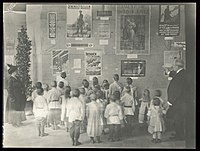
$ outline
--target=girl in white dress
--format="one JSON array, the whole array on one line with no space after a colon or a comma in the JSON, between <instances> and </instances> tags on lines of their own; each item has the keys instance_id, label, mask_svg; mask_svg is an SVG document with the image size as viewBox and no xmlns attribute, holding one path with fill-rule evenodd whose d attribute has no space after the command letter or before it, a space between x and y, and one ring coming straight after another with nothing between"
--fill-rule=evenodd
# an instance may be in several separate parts
<instances>
[{"instance_id":1,"label":"girl in white dress","mask_svg":"<svg viewBox=\"0 0 200 151\"><path fill-rule=\"evenodd\" d=\"M148 112L149 123L148 130L149 133L152 134L153 140L152 138L152 142L156 143L160 143L161 141L161 133L165 131L165 127L163 117L163 110L161 106L161 100L157 97L152 99L154 100L153 101Z\"/></svg>"}]
</instances>

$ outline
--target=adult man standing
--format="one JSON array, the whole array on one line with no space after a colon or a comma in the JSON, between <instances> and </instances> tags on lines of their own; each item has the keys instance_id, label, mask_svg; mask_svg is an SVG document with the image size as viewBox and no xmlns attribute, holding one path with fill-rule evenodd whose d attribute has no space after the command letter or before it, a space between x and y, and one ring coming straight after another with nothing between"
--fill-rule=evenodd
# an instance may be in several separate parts
<instances>
[{"instance_id":1,"label":"adult man standing","mask_svg":"<svg viewBox=\"0 0 200 151\"><path fill-rule=\"evenodd\" d=\"M185 134L184 135L185 127L185 104L187 100L186 98L187 98L186 88L187 84L186 72L184 68L184 64L183 60L179 59L176 59L175 62L174 67L174 71L176 71L176 73L173 78L170 82L167 91L168 97L168 101L173 105L169 108L168 112L167 117L173 120L174 121L175 131L175 136L170 138L170 139L175 140L184 140Z\"/></svg>"}]
</instances>

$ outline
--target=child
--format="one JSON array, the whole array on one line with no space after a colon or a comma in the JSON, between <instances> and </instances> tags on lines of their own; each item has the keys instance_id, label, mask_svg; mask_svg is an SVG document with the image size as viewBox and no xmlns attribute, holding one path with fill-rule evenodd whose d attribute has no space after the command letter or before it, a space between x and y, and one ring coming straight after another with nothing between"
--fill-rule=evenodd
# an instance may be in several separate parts
<instances>
[{"instance_id":1,"label":"child","mask_svg":"<svg viewBox=\"0 0 200 151\"><path fill-rule=\"evenodd\" d=\"M146 122L147 120L147 116L146 115L148 111L148 109L150 105L150 91L147 89L146 88L143 92L142 97L143 98L139 99L141 106L140 104L139 113L139 123L143 124L145 120Z\"/></svg>"},{"instance_id":2,"label":"child","mask_svg":"<svg viewBox=\"0 0 200 151\"><path fill-rule=\"evenodd\" d=\"M58 89L60 91L61 95L64 95L65 90L64 87L64 82L62 81L61 80L58 84L57 90Z\"/></svg>"},{"instance_id":3,"label":"child","mask_svg":"<svg viewBox=\"0 0 200 151\"><path fill-rule=\"evenodd\" d=\"M96 94L97 94L97 101L95 101L99 104L101 111L101 116L100 114L101 118L101 119L103 126L102 124L103 128L102 133L105 134L104 130L106 125L106 120L104 116L105 109L107 104L107 101L103 99L103 91L99 90L98 90Z\"/></svg>"},{"instance_id":4,"label":"child","mask_svg":"<svg viewBox=\"0 0 200 151\"><path fill-rule=\"evenodd\" d=\"M82 84L82 86L85 90L86 95L88 95L88 91L90 90L89 83L86 79L83 79Z\"/></svg>"},{"instance_id":5,"label":"child","mask_svg":"<svg viewBox=\"0 0 200 151\"><path fill-rule=\"evenodd\" d=\"M49 106L49 121L51 124L53 130L54 130L58 129L58 123L60 122L61 118L61 106L60 99L61 93L57 88L56 89L57 85L56 81L52 81L54 82L51 82L51 86L52 88L49 92L48 98Z\"/></svg>"},{"instance_id":6,"label":"child","mask_svg":"<svg viewBox=\"0 0 200 151\"><path fill-rule=\"evenodd\" d=\"M154 94L154 98L155 97L159 98L161 102L160 105L163 110L164 116L166 116L166 114L169 108L170 103L167 101L162 99L161 97L162 93L161 90L155 90Z\"/></svg>"},{"instance_id":7,"label":"child","mask_svg":"<svg viewBox=\"0 0 200 151\"><path fill-rule=\"evenodd\" d=\"M133 120L135 109L135 104L134 99L130 92L131 92L131 88L128 86L125 87L124 95L121 99L122 101L124 113L127 123L125 125L126 131L127 133L125 134L130 135L132 134Z\"/></svg>"},{"instance_id":8,"label":"child","mask_svg":"<svg viewBox=\"0 0 200 151\"><path fill-rule=\"evenodd\" d=\"M66 116L66 112L67 104L68 100L72 97L70 97L71 87L70 86L66 86L65 92L63 96L62 94L60 99L61 101L61 125L65 126L67 130L68 133L68 130L69 132L68 127Z\"/></svg>"},{"instance_id":9,"label":"child","mask_svg":"<svg viewBox=\"0 0 200 151\"><path fill-rule=\"evenodd\" d=\"M102 131L102 127L101 112L101 108L97 102L96 103L97 97L95 93L94 93L90 95L91 102L87 104L86 113L87 118L88 120L87 133L90 138L90 141L93 143L95 143L94 138L95 137L97 138L97 142L99 143L101 142L100 138Z\"/></svg>"},{"instance_id":10,"label":"child","mask_svg":"<svg viewBox=\"0 0 200 151\"><path fill-rule=\"evenodd\" d=\"M115 101L114 95L112 93L110 96L110 104L107 105L105 111L104 117L107 119L107 123L109 126L109 140L114 141L119 141L120 139L120 132L121 120L123 120L123 117L121 108Z\"/></svg>"},{"instance_id":11,"label":"child","mask_svg":"<svg viewBox=\"0 0 200 151\"><path fill-rule=\"evenodd\" d=\"M149 120L148 132L151 134L153 134L153 137L152 142L155 143L160 143L161 141L161 133L165 131L165 128L163 118L163 111L160 105L161 104L161 100L158 98L154 98L152 102L152 104L150 108L150 112L148 112L148 117L150 121Z\"/></svg>"},{"instance_id":12,"label":"child","mask_svg":"<svg viewBox=\"0 0 200 151\"><path fill-rule=\"evenodd\" d=\"M47 105L50 103L47 101L48 99L48 97L49 85L45 83L43 85L43 91L44 89L43 96L46 100L47 102ZM46 121L46 127L50 127L49 118L48 120L48 116L47 114Z\"/></svg>"},{"instance_id":13,"label":"child","mask_svg":"<svg viewBox=\"0 0 200 151\"><path fill-rule=\"evenodd\" d=\"M43 95L43 88L39 88L38 90L37 88L37 95L38 95L35 99L33 107L34 117L35 115L36 123L38 128L39 136L44 137L42 136L47 136L48 134L44 132L45 122L48 111L48 108L46 100L42 95Z\"/></svg>"},{"instance_id":14,"label":"child","mask_svg":"<svg viewBox=\"0 0 200 151\"><path fill-rule=\"evenodd\" d=\"M84 115L83 120L81 124L81 133L85 133L86 131L87 120L85 115L86 113L86 103L88 103L88 98L85 94L85 89L83 88L81 88L79 89L80 93L79 99L80 99L83 105L83 107Z\"/></svg>"},{"instance_id":15,"label":"child","mask_svg":"<svg viewBox=\"0 0 200 151\"><path fill-rule=\"evenodd\" d=\"M102 89L104 97L104 100L105 98L108 102L109 89L109 84L107 80L104 80L102 85Z\"/></svg>"},{"instance_id":16,"label":"child","mask_svg":"<svg viewBox=\"0 0 200 151\"><path fill-rule=\"evenodd\" d=\"M115 91L119 91L120 93L120 97L123 89L123 84L119 82L119 75L118 74L114 74L113 79L114 82L110 84L109 89L109 95L113 94Z\"/></svg>"},{"instance_id":17,"label":"child","mask_svg":"<svg viewBox=\"0 0 200 151\"><path fill-rule=\"evenodd\" d=\"M116 91L112 94L114 95L115 103L118 104L122 111L123 119L122 121L121 119L121 127L124 127L125 126L125 122L126 122L124 113L121 100L121 96L120 91ZM121 130L120 128L120 132L121 134Z\"/></svg>"},{"instance_id":18,"label":"child","mask_svg":"<svg viewBox=\"0 0 200 151\"><path fill-rule=\"evenodd\" d=\"M42 83L41 82L37 82L35 85L35 88L33 92L32 93L32 99L33 103L34 101L37 96L37 89L43 88L42 87Z\"/></svg>"}]
</instances>

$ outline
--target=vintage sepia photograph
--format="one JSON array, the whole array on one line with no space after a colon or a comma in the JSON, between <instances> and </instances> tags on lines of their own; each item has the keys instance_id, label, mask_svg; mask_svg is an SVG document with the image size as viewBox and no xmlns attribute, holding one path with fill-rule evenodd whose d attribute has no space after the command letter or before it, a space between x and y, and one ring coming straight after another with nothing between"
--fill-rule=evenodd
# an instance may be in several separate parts
<instances>
[{"instance_id":1,"label":"vintage sepia photograph","mask_svg":"<svg viewBox=\"0 0 200 151\"><path fill-rule=\"evenodd\" d=\"M2 58L3 76L2 81L3 85L2 112L2 148L42 148L109 149L196 149L196 97L196 3L147 3L124 3L105 2L98 3L86 2L74 3L65 1L65 3L53 2L3 2L3 20Z\"/></svg>"}]
</instances>

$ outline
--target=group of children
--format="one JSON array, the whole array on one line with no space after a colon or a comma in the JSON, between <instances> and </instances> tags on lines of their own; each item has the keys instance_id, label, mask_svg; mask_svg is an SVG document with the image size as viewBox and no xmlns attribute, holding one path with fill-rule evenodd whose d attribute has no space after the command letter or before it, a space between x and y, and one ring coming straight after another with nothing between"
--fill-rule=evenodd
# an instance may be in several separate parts
<instances>
[{"instance_id":1,"label":"group of children","mask_svg":"<svg viewBox=\"0 0 200 151\"><path fill-rule=\"evenodd\" d=\"M95 144L95 137L99 144L101 141L100 137L107 132L107 127L109 130L109 141L119 141L121 138L121 133L123 133L121 127L125 126L124 134L132 136L134 120L136 115L138 119L138 123L142 124L147 123L148 125L148 132L153 136L152 142L157 143L161 142L161 135L165 130L164 118L169 107L169 103L161 98L161 91L157 89L154 93L153 99L150 98L150 91L146 88L142 94L142 98L138 99L137 88L133 86L133 82L131 78L127 78L126 86L123 86L119 81L119 77L116 73L113 77L114 82L110 85L107 80L104 80L101 86L99 85L98 78L94 76L93 80L92 87L89 86L89 83L85 78L82 82L82 86L78 89L71 90L70 86L65 84L65 82L61 81L56 82L56 81L51 82L51 89L49 90L48 84L37 82L35 86L37 88L32 92L33 104L33 111L38 128L39 136L44 136L49 135L44 132L44 128L51 126L53 130L58 129L58 123L66 127L67 131L70 131L70 136L72 139L73 145L77 145L81 144L78 140L80 133L87 132L91 142ZM137 111L139 115L137 116Z\"/></svg>"}]
</instances>

